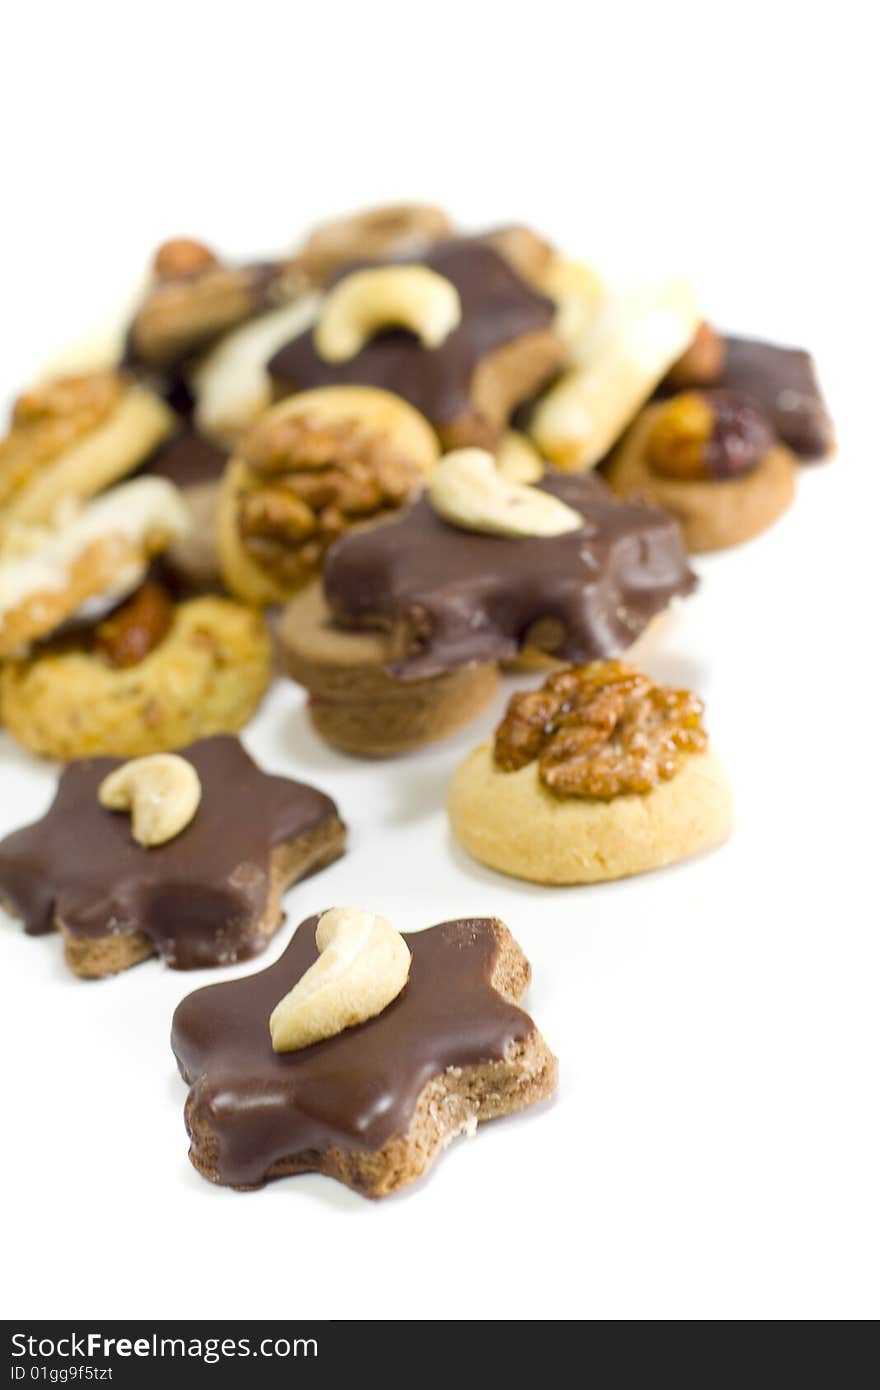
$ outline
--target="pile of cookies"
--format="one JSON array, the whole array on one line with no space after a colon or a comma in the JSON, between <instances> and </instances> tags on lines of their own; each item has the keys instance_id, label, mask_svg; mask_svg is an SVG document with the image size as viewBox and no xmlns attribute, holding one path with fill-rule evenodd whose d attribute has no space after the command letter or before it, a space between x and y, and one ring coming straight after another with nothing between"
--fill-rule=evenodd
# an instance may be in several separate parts
<instances>
[{"instance_id":1,"label":"pile of cookies","mask_svg":"<svg viewBox=\"0 0 880 1390\"><path fill-rule=\"evenodd\" d=\"M178 238L159 247L141 303L114 341L84 347L73 370L49 373L17 399L0 451L0 724L27 750L65 763L49 813L0 842L0 899L32 934L59 929L68 963L79 977L107 977L154 955L178 969L226 965L258 954L282 923L284 891L345 852L346 826L332 798L311 786L258 769L237 739L273 681L290 678L308 691L307 716L322 739L348 754L387 759L458 731L496 698L505 672L537 673L538 685L511 695L491 741L473 750L453 776L447 802L453 836L476 859L502 873L548 885L591 883L648 871L723 843L731 827L731 794L694 692L666 688L622 658L646 627L697 587L689 555L736 545L768 529L793 502L799 465L832 453L833 429L807 353L721 334L709 325L689 284L668 278L618 289L523 225L464 234L440 208L401 204L321 225L298 249L271 262L229 264L201 243ZM521 1003L530 966L499 919L454 920L405 937L376 912L339 906L303 922L270 970L192 993L175 1012L172 1046L190 1090L185 1113L193 1164L211 1180L244 1189L295 1171L322 1171L373 1197L419 1178L453 1137L552 1094L557 1062Z\"/></svg>"}]
</instances>

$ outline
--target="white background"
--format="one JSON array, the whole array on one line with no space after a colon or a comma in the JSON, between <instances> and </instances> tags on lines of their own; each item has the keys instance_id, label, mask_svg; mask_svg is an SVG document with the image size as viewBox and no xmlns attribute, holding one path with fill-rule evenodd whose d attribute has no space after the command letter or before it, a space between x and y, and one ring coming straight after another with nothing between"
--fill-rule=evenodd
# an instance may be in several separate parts
<instances>
[{"instance_id":1,"label":"white background","mask_svg":"<svg viewBox=\"0 0 880 1390\"><path fill-rule=\"evenodd\" d=\"M813 347L839 423L840 455L827 467L804 471L797 506L766 538L698 565L704 586L638 649L650 672L700 689L736 788L737 830L729 847L690 865L614 886L558 891L520 885L479 869L448 842L442 802L448 774L501 708L452 743L394 764L370 766L336 756L311 735L294 686L278 685L246 742L268 767L310 779L336 796L351 827L350 855L288 898L291 923L334 900L377 908L405 930L468 912L505 918L535 965L530 1007L562 1061L559 1099L539 1113L500 1123L453 1147L424 1185L374 1205L317 1176L285 1181L250 1196L211 1187L188 1166L182 1119L184 1092L166 1041L173 1006L191 987L251 968L185 977L150 962L116 980L86 985L66 974L57 938L27 939L13 923L0 923L4 1311L8 1316L693 1317L858 1317L878 1314L876 860L877 230L870 199L876 179L876 49L855 5L443 4L250 3L14 6L4 23L0 389L5 393L127 291L159 239L187 231L238 255L290 245L310 221L360 203L413 195L447 203L466 225L528 219L572 251L630 274L663 265L692 273L716 322ZM41 814L55 777L0 736L0 833Z\"/></svg>"}]
</instances>

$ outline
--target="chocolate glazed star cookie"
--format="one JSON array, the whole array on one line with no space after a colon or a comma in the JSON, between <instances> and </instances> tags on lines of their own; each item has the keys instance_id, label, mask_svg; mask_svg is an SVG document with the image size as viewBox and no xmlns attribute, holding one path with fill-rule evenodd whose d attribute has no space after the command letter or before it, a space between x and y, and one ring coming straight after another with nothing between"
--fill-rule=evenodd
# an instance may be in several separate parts
<instances>
[{"instance_id":1,"label":"chocolate glazed star cookie","mask_svg":"<svg viewBox=\"0 0 880 1390\"><path fill-rule=\"evenodd\" d=\"M674 596L689 594L697 581L688 567L677 522L665 511L613 498L604 483L592 475L545 478L536 487L505 482L488 453L463 449L442 460L424 495L398 521L339 540L326 557L322 589L313 587L287 606L279 634L286 670L309 690L311 720L326 740L349 752L377 756L404 751L445 735L469 721L493 694L499 664L537 650L555 660L587 660L625 650Z\"/></svg>"},{"instance_id":2,"label":"chocolate glazed star cookie","mask_svg":"<svg viewBox=\"0 0 880 1390\"><path fill-rule=\"evenodd\" d=\"M356 909L338 909L303 921L280 961L257 975L197 991L180 1004L173 1019L172 1044L182 1076L190 1087L185 1113L193 1165L213 1182L249 1189L274 1178L307 1171L322 1172L371 1197L382 1197L422 1176L454 1136L472 1132L478 1122L510 1113L549 1096L556 1086L557 1064L532 1019L517 1006L529 983L530 966L504 924L494 918L459 919L402 938L385 918Z\"/></svg>"},{"instance_id":3,"label":"chocolate glazed star cookie","mask_svg":"<svg viewBox=\"0 0 880 1390\"><path fill-rule=\"evenodd\" d=\"M324 572L324 591L331 611L343 625L387 628L393 632L398 653L388 668L402 680L423 679L471 662L513 659L541 623L549 650L561 660L584 660L628 647L673 596L691 593L697 580L687 565L676 521L661 509L615 499L594 475L544 478L536 487L579 515L579 524L562 535L485 535L448 523L424 497L415 503L398 523L350 536L331 550Z\"/></svg>"},{"instance_id":4,"label":"chocolate glazed star cookie","mask_svg":"<svg viewBox=\"0 0 880 1390\"><path fill-rule=\"evenodd\" d=\"M77 975L96 977L119 972L155 953L176 969L200 968L248 958L261 951L282 921L281 896L289 884L335 860L344 850L345 830L333 802L319 791L295 781L262 773L234 737L219 736L198 741L176 755L141 758L127 764L118 759L96 758L72 762L62 774L54 802L43 819L0 842L0 899L24 921L26 932L40 935L56 927L62 932L67 962ZM151 806L165 818L156 829Z\"/></svg>"},{"instance_id":5,"label":"chocolate glazed star cookie","mask_svg":"<svg viewBox=\"0 0 880 1390\"><path fill-rule=\"evenodd\" d=\"M315 325L274 354L268 366L279 395L322 386L355 384L385 388L408 400L431 422L447 449L470 443L494 448L515 406L533 397L543 384L565 365L567 351L554 326L555 304L528 284L502 254L481 237L450 239L434 246L414 263L380 263L344 271L327 295Z\"/></svg>"}]
</instances>

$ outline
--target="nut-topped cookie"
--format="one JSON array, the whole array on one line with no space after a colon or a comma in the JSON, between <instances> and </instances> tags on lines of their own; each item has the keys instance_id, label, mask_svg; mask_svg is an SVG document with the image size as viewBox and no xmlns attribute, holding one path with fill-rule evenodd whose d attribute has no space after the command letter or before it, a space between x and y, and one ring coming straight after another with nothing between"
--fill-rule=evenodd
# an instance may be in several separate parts
<instances>
[{"instance_id":1,"label":"nut-topped cookie","mask_svg":"<svg viewBox=\"0 0 880 1390\"><path fill-rule=\"evenodd\" d=\"M515 406L533 396L564 365L568 351L555 326L555 303L521 276L506 257L483 237L449 239L438 243L415 260L349 267L330 286L313 326L276 352L268 366L279 394L330 385L370 385L402 395L430 421L447 448L468 444L495 447Z\"/></svg>"},{"instance_id":2,"label":"nut-topped cookie","mask_svg":"<svg viewBox=\"0 0 880 1390\"><path fill-rule=\"evenodd\" d=\"M0 528L11 521L34 525L50 523L59 505L69 500L87 500L135 469L173 429L174 416L161 399L117 370L103 370L54 378L21 395L15 403L8 433L0 441Z\"/></svg>"},{"instance_id":3,"label":"nut-topped cookie","mask_svg":"<svg viewBox=\"0 0 880 1390\"><path fill-rule=\"evenodd\" d=\"M188 519L183 499L171 483L161 477L143 477L116 487L52 527L36 528L9 524L0 534L0 717L15 739L39 754L66 759L97 754L132 755L168 750L209 734L238 731L254 713L271 679L272 654L268 630L262 616L249 607L214 596L178 602L146 576L151 562L187 531Z\"/></svg>"},{"instance_id":4,"label":"nut-topped cookie","mask_svg":"<svg viewBox=\"0 0 880 1390\"><path fill-rule=\"evenodd\" d=\"M327 1174L369 1197L383 1197L423 1176L454 1136L472 1133L479 1123L516 1111L553 1094L558 1064L531 1018L517 1007L529 983L530 966L505 925L495 918L458 919L402 937L386 919L359 909L339 908L302 922L281 960L260 974L198 991L182 1001L173 1017L172 1044L182 1076L190 1087L185 1113L193 1165L210 1180L238 1188L252 1188L274 1178L310 1171Z\"/></svg>"},{"instance_id":5,"label":"nut-topped cookie","mask_svg":"<svg viewBox=\"0 0 880 1390\"><path fill-rule=\"evenodd\" d=\"M813 359L808 352L754 339L721 334L703 322L692 342L663 384L663 392L712 386L751 398L769 421L776 437L803 461L821 460L833 452L835 441L834 426L822 393Z\"/></svg>"},{"instance_id":6,"label":"nut-topped cookie","mask_svg":"<svg viewBox=\"0 0 880 1390\"><path fill-rule=\"evenodd\" d=\"M284 601L320 572L324 556L332 542L349 531L391 515L422 488L440 452L436 436L424 417L398 395L372 387L322 387L293 396L272 408L242 437L223 479L218 507L218 534L220 563L225 582L233 593L251 603L262 604Z\"/></svg>"},{"instance_id":7,"label":"nut-topped cookie","mask_svg":"<svg viewBox=\"0 0 880 1390\"><path fill-rule=\"evenodd\" d=\"M731 800L727 780L703 725L703 703L691 691L664 688L627 663L599 661L553 672L539 690L514 694L492 742L475 749L456 771L448 795L449 821L455 838L476 859L507 874L545 884L590 883L623 877L661 867L724 842L731 828Z\"/></svg>"},{"instance_id":8,"label":"nut-topped cookie","mask_svg":"<svg viewBox=\"0 0 880 1390\"><path fill-rule=\"evenodd\" d=\"M216 341L220 336L257 315L297 299L307 287L307 278L294 257L240 266L224 263L210 247L187 238L176 238L162 244L154 256L152 281L130 325L126 362L131 367L149 371L163 371Z\"/></svg>"},{"instance_id":9,"label":"nut-topped cookie","mask_svg":"<svg viewBox=\"0 0 880 1390\"><path fill-rule=\"evenodd\" d=\"M322 587L312 586L286 607L279 633L285 669L310 691L309 714L321 735L346 751L376 756L405 751L446 735L470 720L495 692L498 665L535 652L552 661L584 660L625 650L674 597L689 594L697 582L687 564L676 521L666 512L614 498L595 476L542 476L536 484L517 481L484 450L460 450L442 458L425 492L397 521L341 539L327 554ZM518 470L532 461L517 450L512 465Z\"/></svg>"},{"instance_id":10,"label":"nut-topped cookie","mask_svg":"<svg viewBox=\"0 0 880 1390\"><path fill-rule=\"evenodd\" d=\"M743 542L765 531L788 509L795 496L797 461L793 453L778 440L768 417L753 396L715 387L686 390L646 407L605 464L604 473L612 489L621 496L637 495L672 512L679 519L689 552L711 552Z\"/></svg>"},{"instance_id":11,"label":"nut-topped cookie","mask_svg":"<svg viewBox=\"0 0 880 1390\"><path fill-rule=\"evenodd\" d=\"M535 485L511 484L498 475L488 454L469 451L447 455L436 471L427 494L387 527L350 536L331 549L324 571L324 593L333 616L341 626L389 630L397 652L389 667L400 680L425 678L470 662L514 658L524 646L539 645L561 661L584 660L626 649L673 597L690 594L697 582L686 561L676 521L662 510L614 498L599 479L589 476L570 478L545 474Z\"/></svg>"},{"instance_id":12,"label":"nut-topped cookie","mask_svg":"<svg viewBox=\"0 0 880 1390\"><path fill-rule=\"evenodd\" d=\"M345 266L379 258L419 255L434 244L453 235L453 225L447 213L437 206L428 204L392 204L368 208L323 223L313 229L300 250L300 261L310 278L319 284L326 283Z\"/></svg>"},{"instance_id":13,"label":"nut-topped cookie","mask_svg":"<svg viewBox=\"0 0 880 1390\"><path fill-rule=\"evenodd\" d=\"M249 958L262 950L282 921L281 898L288 885L335 860L344 850L345 830L333 801L308 785L261 772L234 737L218 736L196 742L174 754L123 760L98 758L75 761L62 772L54 802L43 819L0 842L0 899L20 918L31 935L60 930L68 964L79 975L93 977L116 973L156 953L175 969L199 968Z\"/></svg>"}]
</instances>

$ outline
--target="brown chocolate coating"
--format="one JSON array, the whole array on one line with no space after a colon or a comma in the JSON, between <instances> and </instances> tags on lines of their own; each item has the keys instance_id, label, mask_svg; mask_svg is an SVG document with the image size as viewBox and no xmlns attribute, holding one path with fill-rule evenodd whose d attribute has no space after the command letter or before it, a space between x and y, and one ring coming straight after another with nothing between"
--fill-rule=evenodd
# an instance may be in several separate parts
<instances>
[{"instance_id":1,"label":"brown chocolate coating","mask_svg":"<svg viewBox=\"0 0 880 1390\"><path fill-rule=\"evenodd\" d=\"M802 458L814 459L826 456L834 446L834 428L820 389L812 357L806 351L781 347L761 341L727 336L724 368L718 385L752 396L765 410L778 437Z\"/></svg>"},{"instance_id":2,"label":"brown chocolate coating","mask_svg":"<svg viewBox=\"0 0 880 1390\"><path fill-rule=\"evenodd\" d=\"M140 471L164 478L181 488L186 488L220 480L228 458L227 452L193 430L186 429L161 445L149 458Z\"/></svg>"},{"instance_id":3,"label":"brown chocolate coating","mask_svg":"<svg viewBox=\"0 0 880 1390\"><path fill-rule=\"evenodd\" d=\"M705 447L705 468L709 478L726 479L740 477L752 472L775 444L774 432L764 412L752 397L739 392L720 390L710 390L703 393L713 409L714 425L712 434Z\"/></svg>"},{"instance_id":4,"label":"brown chocolate coating","mask_svg":"<svg viewBox=\"0 0 880 1390\"><path fill-rule=\"evenodd\" d=\"M335 803L317 790L287 778L263 774L234 736L205 738L179 751L198 771L203 795L194 819L177 837L156 848L145 849L132 838L130 815L106 810L97 800L102 778L126 760L102 757L73 761L62 773L53 804L44 818L0 841L0 895L24 921L27 933L42 934L59 925L73 936L95 939L117 933L143 932L167 962L182 969L215 965L255 954L247 935L264 911L270 884L270 852L337 818Z\"/></svg>"},{"instance_id":5,"label":"brown chocolate coating","mask_svg":"<svg viewBox=\"0 0 880 1390\"><path fill-rule=\"evenodd\" d=\"M635 502L617 500L595 475L545 477L540 486L584 515L583 528L560 536L507 538L463 531L442 520L423 497L395 522L339 539L327 554L323 577L326 600L338 621L352 626L393 628L401 633L406 650L387 669L403 681L431 677L469 663L512 659L523 647L533 624L553 619L561 628L562 643L552 649L555 657L577 663L612 655L630 646L652 617L664 608L673 596L689 594L698 582L688 565L677 521L667 512Z\"/></svg>"},{"instance_id":6,"label":"brown chocolate coating","mask_svg":"<svg viewBox=\"0 0 880 1390\"><path fill-rule=\"evenodd\" d=\"M180 1002L173 1019L172 1045L182 1076L191 1087L188 1122L207 1122L217 1141L216 1167L219 1181L236 1186L260 1185L276 1162L291 1155L335 1148L378 1151L392 1136L405 1135L423 1087L448 1069L501 1061L512 1045L532 1038L536 1027L528 1015L504 999L491 985L492 968L499 948L492 919L467 919L448 922L405 937L413 958L406 988L380 1015L313 1046L279 1055L272 1048L268 1021L273 1008L318 958L315 936L317 915L301 923L284 954L273 966L252 976L198 990Z\"/></svg>"},{"instance_id":7,"label":"brown chocolate coating","mask_svg":"<svg viewBox=\"0 0 880 1390\"><path fill-rule=\"evenodd\" d=\"M766 415L777 438L803 459L818 459L829 455L835 444L834 428L819 385L812 357L805 350L783 347L762 341L732 336L722 338L724 353L711 385L751 397ZM657 390L657 397L664 398L681 390L707 385L707 378L699 373L688 375L686 354Z\"/></svg>"},{"instance_id":8,"label":"brown chocolate coating","mask_svg":"<svg viewBox=\"0 0 880 1390\"><path fill-rule=\"evenodd\" d=\"M496 250L478 238L458 238L437 244L417 260L441 274L457 288L461 301L461 323L437 349L425 349L414 335L402 330L389 331L372 338L352 360L336 364L324 361L315 350L311 328L280 349L269 361L270 376L287 391L330 385L357 384L385 388L405 398L433 422L443 425L466 415L472 410L471 385L474 372L482 360L514 339L552 328L555 310L552 301L527 285Z\"/></svg>"}]
</instances>

